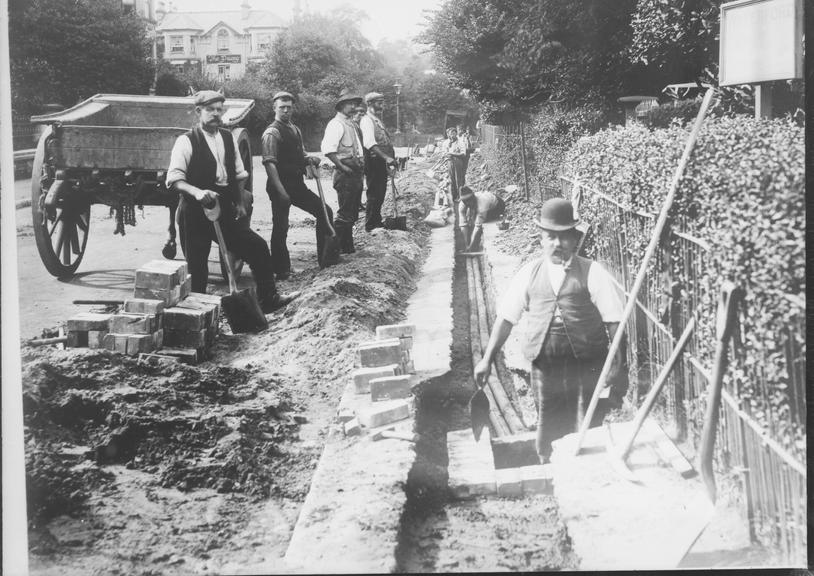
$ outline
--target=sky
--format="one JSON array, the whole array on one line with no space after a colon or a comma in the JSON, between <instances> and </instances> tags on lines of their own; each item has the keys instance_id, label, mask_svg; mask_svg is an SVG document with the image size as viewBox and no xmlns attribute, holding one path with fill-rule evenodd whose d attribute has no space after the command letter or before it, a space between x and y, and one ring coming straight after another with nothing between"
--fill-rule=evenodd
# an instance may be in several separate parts
<instances>
[{"instance_id":1,"label":"sky","mask_svg":"<svg viewBox=\"0 0 814 576\"><path fill-rule=\"evenodd\" d=\"M367 13L370 18L360 23L360 29L374 46L382 39L410 39L421 30L424 19L423 11L435 9L442 5L442 0L299 0L303 9L307 6L312 12L328 12L339 6L348 5ZM238 10L243 0L173 0L176 11L217 10ZM248 0L252 9L271 10L290 20L295 0ZM165 0L165 5L169 6L169 0Z\"/></svg>"}]
</instances>

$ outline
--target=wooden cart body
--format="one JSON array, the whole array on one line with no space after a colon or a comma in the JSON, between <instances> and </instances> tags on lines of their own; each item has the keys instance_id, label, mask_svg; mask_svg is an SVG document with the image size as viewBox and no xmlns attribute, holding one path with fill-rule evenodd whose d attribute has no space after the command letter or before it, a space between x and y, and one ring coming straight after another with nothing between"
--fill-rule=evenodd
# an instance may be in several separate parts
<instances>
[{"instance_id":1,"label":"wooden cart body","mask_svg":"<svg viewBox=\"0 0 814 576\"><path fill-rule=\"evenodd\" d=\"M89 224L89 209L91 204L106 204L117 210L124 206L165 205L173 211L178 201L177 193L166 189L165 180L172 148L177 138L198 123L192 97L180 97L98 94L64 111L31 117L31 122L46 125L38 144L32 176L32 207L37 245L46 268L55 276L64 277L74 274L84 252ZM252 99L225 99L222 126L232 131L239 152L250 177L247 187L251 186L252 155L247 130L238 126L255 104ZM174 226L171 222L170 231L173 250L164 253L174 253Z\"/></svg>"}]
</instances>

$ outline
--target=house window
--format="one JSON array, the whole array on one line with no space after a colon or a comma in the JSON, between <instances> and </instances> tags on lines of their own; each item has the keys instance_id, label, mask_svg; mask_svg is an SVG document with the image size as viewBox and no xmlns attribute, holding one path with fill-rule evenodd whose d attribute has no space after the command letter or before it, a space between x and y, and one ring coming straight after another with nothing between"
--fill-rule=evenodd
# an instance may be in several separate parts
<instances>
[{"instance_id":1,"label":"house window","mask_svg":"<svg viewBox=\"0 0 814 576\"><path fill-rule=\"evenodd\" d=\"M217 48L218 52L229 52L229 34L227 30L221 29L217 34Z\"/></svg>"},{"instance_id":2,"label":"house window","mask_svg":"<svg viewBox=\"0 0 814 576\"><path fill-rule=\"evenodd\" d=\"M179 35L170 36L170 53L184 53L184 47L183 36Z\"/></svg>"},{"instance_id":3,"label":"house window","mask_svg":"<svg viewBox=\"0 0 814 576\"><path fill-rule=\"evenodd\" d=\"M222 83L230 80L230 65L218 65L218 81Z\"/></svg>"},{"instance_id":4,"label":"house window","mask_svg":"<svg viewBox=\"0 0 814 576\"><path fill-rule=\"evenodd\" d=\"M178 73L183 74L185 70L185 66L182 64L176 64L174 67Z\"/></svg>"},{"instance_id":5,"label":"house window","mask_svg":"<svg viewBox=\"0 0 814 576\"><path fill-rule=\"evenodd\" d=\"M196 43L194 35L193 37L190 37L190 54L195 56L196 52Z\"/></svg>"},{"instance_id":6,"label":"house window","mask_svg":"<svg viewBox=\"0 0 814 576\"><path fill-rule=\"evenodd\" d=\"M261 52L265 52L270 48L271 42L271 34L257 34L257 51Z\"/></svg>"}]
</instances>

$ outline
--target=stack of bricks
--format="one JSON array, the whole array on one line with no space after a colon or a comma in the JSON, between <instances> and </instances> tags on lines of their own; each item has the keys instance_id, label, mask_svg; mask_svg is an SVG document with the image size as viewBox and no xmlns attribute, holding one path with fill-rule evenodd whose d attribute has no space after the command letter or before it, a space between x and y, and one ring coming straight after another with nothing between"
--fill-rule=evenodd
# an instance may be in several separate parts
<instances>
[{"instance_id":1,"label":"stack of bricks","mask_svg":"<svg viewBox=\"0 0 814 576\"><path fill-rule=\"evenodd\" d=\"M162 352L193 362L200 361L207 357L209 348L213 345L218 332L220 312L220 297L199 293L191 293L176 305L164 310L164 344L166 348Z\"/></svg>"},{"instance_id":2,"label":"stack of bricks","mask_svg":"<svg viewBox=\"0 0 814 576\"><path fill-rule=\"evenodd\" d=\"M191 292L191 277L187 275L187 267L185 262L179 262L172 260L151 260L136 271L134 297L138 299L161 300L167 308L174 306Z\"/></svg>"},{"instance_id":3,"label":"stack of bricks","mask_svg":"<svg viewBox=\"0 0 814 576\"><path fill-rule=\"evenodd\" d=\"M162 314L164 303L158 300L135 298L125 301L122 310L118 313L110 315L109 326L109 332L103 336L103 347L110 350L132 355L151 352L162 347L163 343Z\"/></svg>"},{"instance_id":4,"label":"stack of bricks","mask_svg":"<svg viewBox=\"0 0 814 576\"><path fill-rule=\"evenodd\" d=\"M113 314L82 312L68 319L66 328L67 330L67 347L80 347L99 348L104 347L104 339L109 331L110 320Z\"/></svg>"}]
</instances>

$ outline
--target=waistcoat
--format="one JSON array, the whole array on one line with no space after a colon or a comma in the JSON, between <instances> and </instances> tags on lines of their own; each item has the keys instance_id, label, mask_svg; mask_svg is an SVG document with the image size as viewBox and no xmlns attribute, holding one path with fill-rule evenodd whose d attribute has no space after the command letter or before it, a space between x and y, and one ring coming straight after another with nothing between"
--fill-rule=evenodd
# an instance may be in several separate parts
<instances>
[{"instance_id":1,"label":"waistcoat","mask_svg":"<svg viewBox=\"0 0 814 576\"><path fill-rule=\"evenodd\" d=\"M353 157L360 158L356 146L356 141L358 138L355 125L353 124L352 120L343 118L335 118L343 126L343 135L337 148L337 158L341 159L345 159Z\"/></svg>"},{"instance_id":2,"label":"waistcoat","mask_svg":"<svg viewBox=\"0 0 814 576\"><path fill-rule=\"evenodd\" d=\"M269 128L277 128L281 137L279 145L277 149L277 168L281 176L298 176L304 174L306 165L304 157L304 151L301 134L298 128L294 125L275 120Z\"/></svg>"},{"instance_id":3,"label":"waistcoat","mask_svg":"<svg viewBox=\"0 0 814 576\"><path fill-rule=\"evenodd\" d=\"M575 355L578 359L594 358L606 354L608 345L607 335L599 311L591 300L587 279L592 260L574 255L566 272L565 278L558 294L554 294L547 269L541 258L532 271L529 287L535 290L529 293L527 319L523 351L528 360L533 360L538 356L550 327L556 306L558 307Z\"/></svg>"},{"instance_id":4,"label":"waistcoat","mask_svg":"<svg viewBox=\"0 0 814 576\"><path fill-rule=\"evenodd\" d=\"M381 120L377 117L371 114L368 115L374 123L374 134L376 145L380 147L384 153L392 157L396 156L394 150L390 136ZM369 156L378 158L373 153Z\"/></svg>"},{"instance_id":5,"label":"waistcoat","mask_svg":"<svg viewBox=\"0 0 814 576\"><path fill-rule=\"evenodd\" d=\"M198 188L216 191L216 185L217 167L216 160L210 148L200 127L196 127L186 133L192 144L192 156L187 168L186 182ZM236 201L236 187L235 150L234 141L230 132L224 129L219 129L224 144L225 154L225 162L230 199Z\"/></svg>"}]
</instances>

